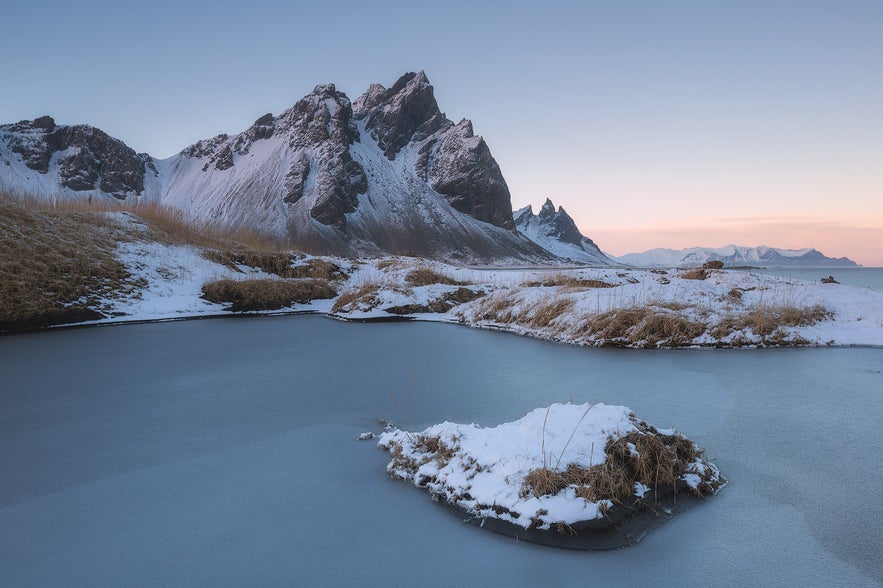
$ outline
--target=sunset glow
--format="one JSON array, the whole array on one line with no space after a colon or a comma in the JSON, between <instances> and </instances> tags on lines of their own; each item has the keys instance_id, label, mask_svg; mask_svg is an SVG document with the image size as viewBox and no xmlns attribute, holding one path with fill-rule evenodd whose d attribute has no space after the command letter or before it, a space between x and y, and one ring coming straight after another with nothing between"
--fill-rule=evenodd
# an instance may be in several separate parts
<instances>
[{"instance_id":1,"label":"sunset glow","mask_svg":"<svg viewBox=\"0 0 883 588\"><path fill-rule=\"evenodd\" d=\"M783 2L579 3L479 3L454 0L439 10L411 2L337 3L335 13L359 14L358 18L333 18L322 2L293 6L271 2L221 2L209 11L203 5L156 0L147 11L140 5L60 2L16 3L4 8L4 39L9 47L28 47L4 64L5 93L0 94L0 123L52 114L60 124L90 123L153 157L167 157L203 138L245 130L261 114L282 112L320 83L333 82L353 100L373 82L390 84L406 71L426 70L441 108L454 122L466 117L487 141L511 189L513 206L539 205L548 197L565 207L585 234L613 254L665 247L740 245L815 248L830 256L847 256L866 266L883 266L883 3L852 0L834 3ZM215 48L222 31L260 31L221 55ZM73 34L95 29L103 34Z\"/></svg>"}]
</instances>

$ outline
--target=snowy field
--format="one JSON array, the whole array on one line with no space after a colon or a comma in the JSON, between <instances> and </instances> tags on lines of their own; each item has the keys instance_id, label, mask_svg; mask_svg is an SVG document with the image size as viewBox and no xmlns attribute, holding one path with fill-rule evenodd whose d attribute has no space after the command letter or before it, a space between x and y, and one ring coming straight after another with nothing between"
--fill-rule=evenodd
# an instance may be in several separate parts
<instances>
[{"instance_id":1,"label":"snowy field","mask_svg":"<svg viewBox=\"0 0 883 588\"><path fill-rule=\"evenodd\" d=\"M319 312L351 320L382 319L404 316L427 321L452 322L480 328L501 330L558 342L593 346L660 347L832 346L883 345L883 291L748 271L708 270L699 277L684 270L634 270L618 268L570 269L465 268L416 258L396 257L381 259L322 258L342 267L346 277L334 284L339 298L287 306L269 312ZM195 247L136 242L120 244L119 256L134 275L148 285L132 297L105 301L113 316L96 322L146 321L229 314L228 305L210 302L201 298L203 284L220 279L279 279L256 268L244 266L234 268L209 261ZM417 282L410 278L417 269L427 275ZM306 264L308 256L293 263Z\"/></svg>"},{"instance_id":2,"label":"snowy field","mask_svg":"<svg viewBox=\"0 0 883 588\"><path fill-rule=\"evenodd\" d=\"M684 586L787 586L872 587L883 583L880 487L883 352L879 349L780 349L683 352L585 349L492 332L431 323L348 324L315 316L162 323L35 333L0 338L0 369L5 376L0 399L0 586L238 585L322 585L411 586L419 584L493 586L562 585L655 586L662 583ZM467 524L408 483L387 476L388 454L356 437L364 431L382 432L381 418L417 431L444 421L492 426L518 419L537 407L567 401L629 406L649 422L686 432L730 480L716 497L672 519L631 548L602 552L577 552L523 543Z\"/></svg>"}]
</instances>

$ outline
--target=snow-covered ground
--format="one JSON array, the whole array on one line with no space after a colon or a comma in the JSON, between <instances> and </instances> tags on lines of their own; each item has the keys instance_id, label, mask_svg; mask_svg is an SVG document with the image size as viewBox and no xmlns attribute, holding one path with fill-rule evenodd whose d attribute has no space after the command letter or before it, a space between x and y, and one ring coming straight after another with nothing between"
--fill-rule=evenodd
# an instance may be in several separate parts
<instances>
[{"instance_id":1,"label":"snow-covered ground","mask_svg":"<svg viewBox=\"0 0 883 588\"><path fill-rule=\"evenodd\" d=\"M319 300L269 312L319 312L346 319L380 319L403 315L422 320L458 323L476 327L503 330L548 340L583 345L614 345L652 347L791 345L883 345L883 292L851 286L806 281L734 270L708 270L704 279L692 279L680 270L636 270L617 268L545 269L514 268L488 269L461 267L415 257L358 259L327 258L345 270L347 276L335 284L339 299ZM237 270L207 260L196 247L139 241L119 244L119 257L146 286L133 296L103 301L110 317L95 322L160 320L228 313L224 305L201 299L201 285L217 279L280 279L255 268L241 267ZM416 269L431 277L415 280L410 276Z\"/></svg>"},{"instance_id":2,"label":"snow-covered ground","mask_svg":"<svg viewBox=\"0 0 883 588\"><path fill-rule=\"evenodd\" d=\"M516 421L489 428L445 422L416 433L393 429L382 434L377 445L391 452L393 457L386 469L391 475L408 480L425 489L436 499L456 505L474 517L500 519L520 526L548 530L559 523L570 526L602 518L614 505L613 497L594 500L579 494L586 489L574 482L548 492L530 488L529 478L533 472L560 474L574 467L587 473L591 468L604 466L608 459L605 446L633 432L636 439L648 435L677 435L673 430L644 432L630 408L600 404L553 404L548 407L535 409ZM724 482L717 468L698 455L677 479L696 492L704 481L715 492ZM643 499L650 489L638 479L629 481L633 499ZM640 451L630 442L628 447L634 460L641 459Z\"/></svg>"}]
</instances>

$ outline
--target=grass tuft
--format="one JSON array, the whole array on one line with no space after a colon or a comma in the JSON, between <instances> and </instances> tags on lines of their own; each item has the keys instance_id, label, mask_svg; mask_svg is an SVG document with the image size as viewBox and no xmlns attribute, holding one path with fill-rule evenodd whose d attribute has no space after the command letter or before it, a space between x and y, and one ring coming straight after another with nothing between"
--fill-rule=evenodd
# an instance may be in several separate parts
<instances>
[{"instance_id":1,"label":"grass tuft","mask_svg":"<svg viewBox=\"0 0 883 588\"><path fill-rule=\"evenodd\" d=\"M317 299L329 299L337 295L336 290L325 280L281 280L271 279L249 280L232 280L226 279L207 283L202 288L204 298L211 302L230 304L229 310L236 312L275 310L289 307L295 304L302 304Z\"/></svg>"},{"instance_id":2,"label":"grass tuft","mask_svg":"<svg viewBox=\"0 0 883 588\"><path fill-rule=\"evenodd\" d=\"M615 285L600 280L579 278L565 274L557 274L540 281L527 281L524 285L528 287L563 287L576 290L604 288L613 288Z\"/></svg>"},{"instance_id":3,"label":"grass tuft","mask_svg":"<svg viewBox=\"0 0 883 588\"><path fill-rule=\"evenodd\" d=\"M705 268L698 268L690 270L681 273L679 277L683 279L700 280L704 280L708 278L709 272Z\"/></svg>"},{"instance_id":4,"label":"grass tuft","mask_svg":"<svg viewBox=\"0 0 883 588\"><path fill-rule=\"evenodd\" d=\"M584 324L584 334L602 344L629 345L640 347L655 347L662 346L671 347L688 345L705 331L706 325L701 322L691 320L680 314L650 307L634 307L613 310L593 316Z\"/></svg>"},{"instance_id":5,"label":"grass tuft","mask_svg":"<svg viewBox=\"0 0 883 588\"><path fill-rule=\"evenodd\" d=\"M466 285L462 283L442 274L428 267L418 267L408 273L405 277L405 281L411 286L416 287L436 284L449 285Z\"/></svg>"},{"instance_id":6,"label":"grass tuft","mask_svg":"<svg viewBox=\"0 0 883 588\"><path fill-rule=\"evenodd\" d=\"M699 497L714 493L724 482L712 468L695 466L703 458L703 452L690 440L679 434L663 434L647 423L637 422L638 429L620 437L609 437L604 450L606 458L603 464L595 464L574 462L559 470L544 466L533 470L525 476L521 491L523 497L554 496L566 488L573 487L577 496L592 502L608 501L633 507L647 504L651 498L639 499L635 494L635 484L639 483L653 491L653 497L686 487ZM701 480L696 489L688 487L682 477L689 472L696 473Z\"/></svg>"},{"instance_id":7,"label":"grass tuft","mask_svg":"<svg viewBox=\"0 0 883 588\"><path fill-rule=\"evenodd\" d=\"M332 308L332 313L349 312L356 310L366 311L377 307L380 303L379 293L381 286L375 283L367 283L359 287L343 292L335 302Z\"/></svg>"},{"instance_id":8,"label":"grass tuft","mask_svg":"<svg viewBox=\"0 0 883 588\"><path fill-rule=\"evenodd\" d=\"M0 330L17 330L42 327L56 324L103 318L101 299L134 295L138 288L143 286L116 257L117 241L134 238L111 217L74 211L30 210L17 204L0 200Z\"/></svg>"}]
</instances>

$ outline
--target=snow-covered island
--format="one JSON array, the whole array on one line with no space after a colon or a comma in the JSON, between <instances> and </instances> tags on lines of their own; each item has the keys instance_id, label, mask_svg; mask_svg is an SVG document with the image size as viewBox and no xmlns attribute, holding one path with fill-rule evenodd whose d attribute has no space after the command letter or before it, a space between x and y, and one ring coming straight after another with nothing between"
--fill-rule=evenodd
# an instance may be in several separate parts
<instances>
[{"instance_id":1,"label":"snow-covered island","mask_svg":"<svg viewBox=\"0 0 883 588\"><path fill-rule=\"evenodd\" d=\"M704 459L702 450L677 431L656 428L638 419L629 408L599 404L557 404L533 410L518 420L489 428L444 422L417 433L391 428L381 435L377 445L391 454L387 472L428 491L433 500L450 505L468 520L496 532L539 543L577 549L609 549L633 544L676 512L694 506L699 498L715 494L727 482L716 467Z\"/></svg>"}]
</instances>

